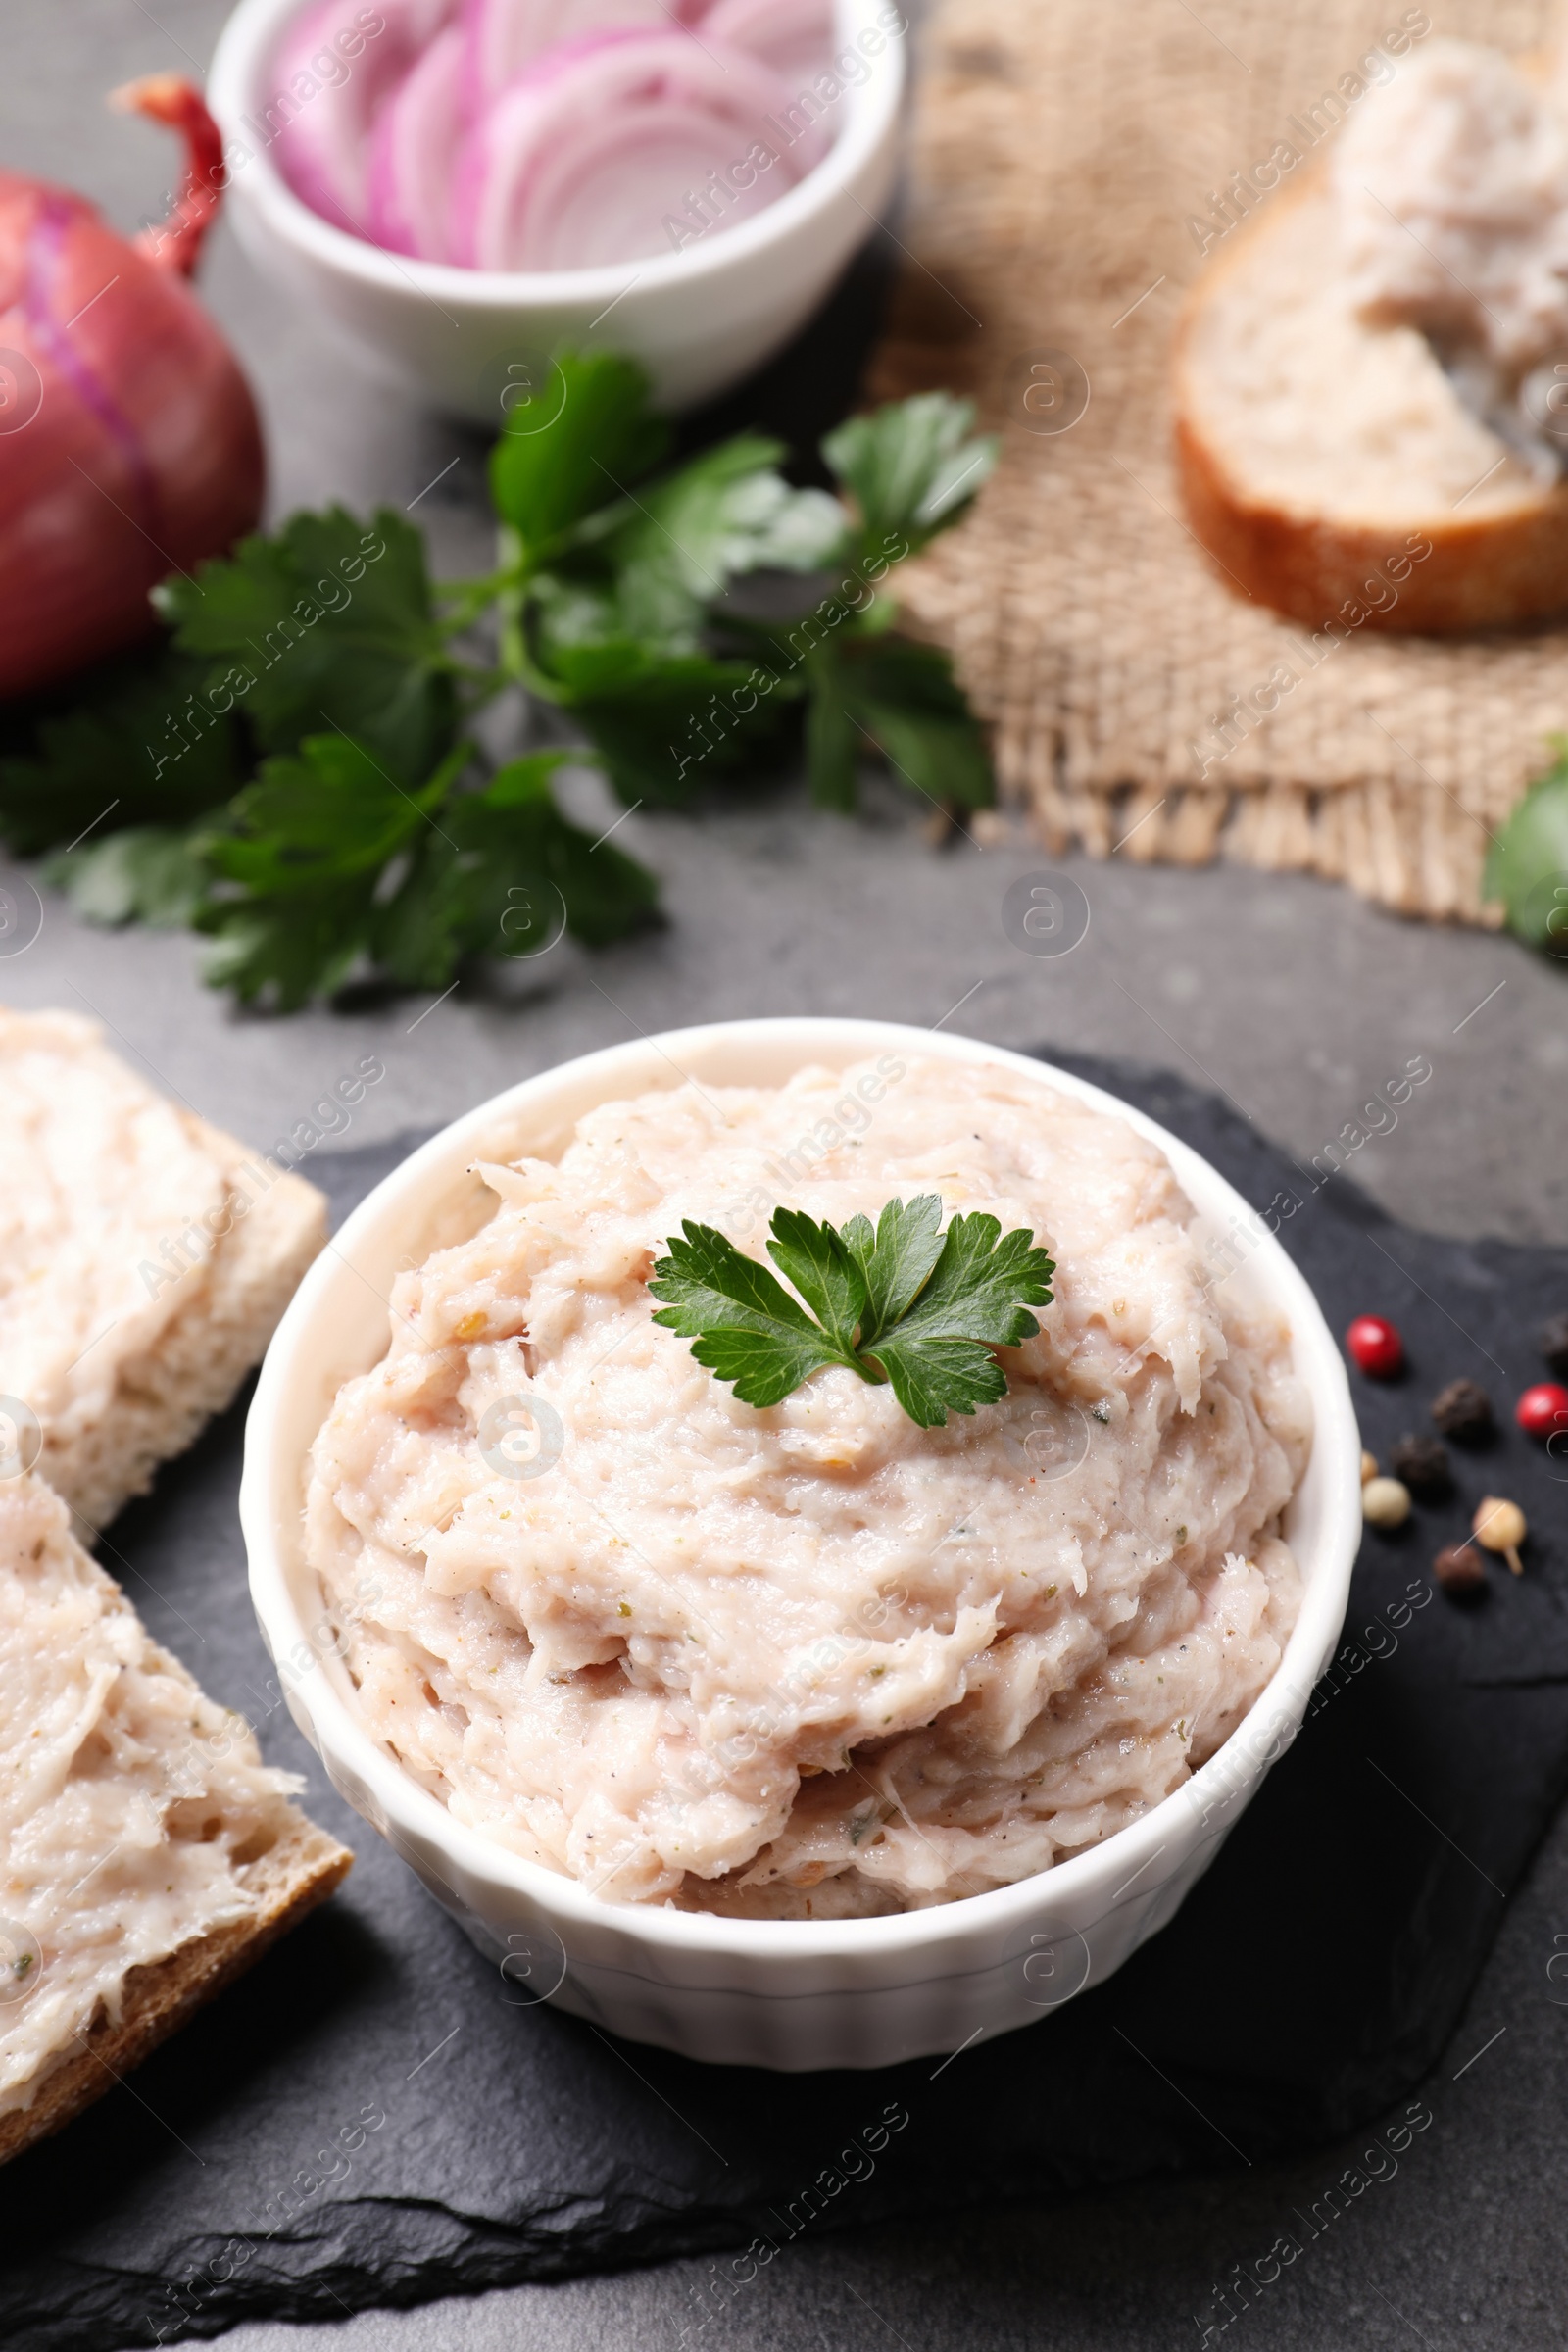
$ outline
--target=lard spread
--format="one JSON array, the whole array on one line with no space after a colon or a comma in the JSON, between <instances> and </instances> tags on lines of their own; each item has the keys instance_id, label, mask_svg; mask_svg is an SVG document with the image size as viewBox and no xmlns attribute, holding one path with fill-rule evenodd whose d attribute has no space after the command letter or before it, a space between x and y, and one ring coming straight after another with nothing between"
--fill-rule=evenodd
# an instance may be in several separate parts
<instances>
[{"instance_id":1,"label":"lard spread","mask_svg":"<svg viewBox=\"0 0 1568 2352\"><path fill-rule=\"evenodd\" d=\"M286 1796L299 1783L264 1765L249 1726L209 1701L183 1668L151 1641L123 1593L73 1539L64 1503L36 1477L0 1480L0 2114L28 2107L100 2011L120 2022L128 1974L255 1912L258 1896L241 1874L298 1823Z\"/></svg>"},{"instance_id":2,"label":"lard spread","mask_svg":"<svg viewBox=\"0 0 1568 2352\"><path fill-rule=\"evenodd\" d=\"M1283 1324L1215 1254L1161 1152L1123 1120L1004 1068L890 1055L841 1071L810 1067L780 1088L684 1085L592 1109L556 1159L482 1166L495 1208L478 1232L397 1277L385 1359L342 1387L312 1450L306 1532L368 1727L462 1823L614 1900L775 1919L875 1914L947 1901L1014 1882L1123 1828L1174 1789L1226 1739L1274 1672L1298 1611L1298 1574L1279 1525L1310 1449L1310 1414ZM834 1367L765 1410L744 1404L654 1317L648 1275L683 1218L709 1223L760 1258L772 1207L789 1204L834 1224L923 1193L1031 1231L1057 1262L1038 1336L1000 1353L1010 1387L1004 1401L922 1431L885 1388Z\"/></svg>"}]
</instances>

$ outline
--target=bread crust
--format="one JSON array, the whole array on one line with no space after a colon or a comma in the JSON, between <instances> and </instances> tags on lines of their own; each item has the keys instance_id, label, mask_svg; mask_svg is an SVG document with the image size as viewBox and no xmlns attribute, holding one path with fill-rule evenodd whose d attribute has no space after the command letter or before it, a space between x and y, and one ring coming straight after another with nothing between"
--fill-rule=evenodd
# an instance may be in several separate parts
<instances>
[{"instance_id":1,"label":"bread crust","mask_svg":"<svg viewBox=\"0 0 1568 2352\"><path fill-rule=\"evenodd\" d=\"M1397 633L1447 633L1482 630L1545 618L1568 610L1568 490L1556 485L1534 510L1470 525L1412 515L1410 529L1431 543L1431 552L1397 586L1397 604L1370 604L1365 590L1386 600L1385 564L1402 549L1398 536L1387 528L1369 529L1297 515L1276 504L1251 500L1230 479L1221 458L1187 415L1176 419L1177 468L1184 504L1193 530L1231 585L1290 617L1316 628L1352 615L1341 610L1352 599L1362 617L1350 625Z\"/></svg>"},{"instance_id":2,"label":"bread crust","mask_svg":"<svg viewBox=\"0 0 1568 2352\"><path fill-rule=\"evenodd\" d=\"M1176 329L1172 359L1176 467L1190 526L1232 588L1316 629L1338 618L1353 627L1409 634L1485 630L1546 618L1568 610L1568 486L1560 482L1521 496L1508 513L1470 518L1413 507L1406 522L1364 526L1298 511L1249 492L1206 428L1188 367L1190 346L1208 307L1228 294L1230 282L1294 207L1322 189L1320 166L1276 194L1267 208L1235 231L1188 295ZM1430 554L1414 563L1390 602L1387 562L1404 553L1405 537L1430 544Z\"/></svg>"},{"instance_id":3,"label":"bread crust","mask_svg":"<svg viewBox=\"0 0 1568 2352\"><path fill-rule=\"evenodd\" d=\"M124 1979L121 2019L115 2024L101 2008L79 2039L79 2051L57 2066L45 2079L31 2106L0 2115L0 2164L56 2132L140 2063L199 2008L251 1967L283 1935L334 1890L353 1864L351 1851L298 1814L292 1829L247 1870L258 1896L258 1908L246 1917L185 1944L163 1959L133 1968Z\"/></svg>"}]
</instances>

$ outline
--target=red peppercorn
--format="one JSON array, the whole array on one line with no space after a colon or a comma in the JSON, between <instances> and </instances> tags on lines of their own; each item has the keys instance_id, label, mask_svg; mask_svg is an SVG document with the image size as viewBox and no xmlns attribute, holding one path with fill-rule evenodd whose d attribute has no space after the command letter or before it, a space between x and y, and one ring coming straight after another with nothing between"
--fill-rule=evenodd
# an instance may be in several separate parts
<instances>
[{"instance_id":1,"label":"red peppercorn","mask_svg":"<svg viewBox=\"0 0 1568 2352\"><path fill-rule=\"evenodd\" d=\"M1391 1379L1402 1368L1404 1357L1403 1343L1396 1326L1385 1318L1374 1315L1360 1315L1352 1321L1346 1334L1346 1345L1353 1360L1362 1371L1374 1378Z\"/></svg>"},{"instance_id":2,"label":"red peppercorn","mask_svg":"<svg viewBox=\"0 0 1568 2352\"><path fill-rule=\"evenodd\" d=\"M1547 1441L1559 1432L1568 1432L1568 1388L1554 1383L1543 1383L1531 1387L1520 1396L1516 1407L1516 1422L1526 1434Z\"/></svg>"}]
</instances>

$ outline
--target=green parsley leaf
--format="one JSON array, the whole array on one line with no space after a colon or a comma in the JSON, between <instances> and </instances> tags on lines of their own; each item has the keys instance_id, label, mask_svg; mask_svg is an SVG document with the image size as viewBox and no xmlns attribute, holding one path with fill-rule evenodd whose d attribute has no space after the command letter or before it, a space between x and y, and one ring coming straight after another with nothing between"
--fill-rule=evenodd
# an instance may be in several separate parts
<instances>
[{"instance_id":1,"label":"green parsley leaf","mask_svg":"<svg viewBox=\"0 0 1568 2352\"><path fill-rule=\"evenodd\" d=\"M844 1240L862 1272L870 1310L863 1335L866 1346L903 1318L930 1277L943 1250L940 1197L926 1194L908 1202L896 1199L885 1205L874 1230L864 1215L852 1218L844 1230Z\"/></svg>"},{"instance_id":2,"label":"green parsley leaf","mask_svg":"<svg viewBox=\"0 0 1568 2352\"><path fill-rule=\"evenodd\" d=\"M1509 928L1528 944L1560 956L1568 953L1568 735L1549 738L1557 756L1553 765L1513 808L1493 841L1486 860L1483 888L1485 897L1504 905Z\"/></svg>"},{"instance_id":3,"label":"green parsley leaf","mask_svg":"<svg viewBox=\"0 0 1568 2352\"><path fill-rule=\"evenodd\" d=\"M563 352L553 364L551 388L536 403L521 404L511 413L489 463L492 496L498 514L517 535L528 567L548 562L584 518L624 495L665 455L670 439L668 424L652 411L648 379L637 363L609 353L584 355ZM537 422L538 407L553 412L544 423Z\"/></svg>"},{"instance_id":4,"label":"green parsley leaf","mask_svg":"<svg viewBox=\"0 0 1568 2352\"><path fill-rule=\"evenodd\" d=\"M812 569L837 551L845 535L845 510L822 491L793 489L776 469L782 446L754 436L742 436L706 453L588 521L564 555L530 583L528 637L533 649L535 679L585 727L622 798L667 804L685 801L700 773L729 774L780 735L779 712L801 693L802 680L770 700L752 685L752 663L726 658L720 642L736 633L716 608L736 578L752 571Z\"/></svg>"},{"instance_id":5,"label":"green parsley leaf","mask_svg":"<svg viewBox=\"0 0 1568 2352\"><path fill-rule=\"evenodd\" d=\"M768 1252L845 1355L853 1353L857 1335L866 1317L870 1295L863 1265L849 1245L849 1238L825 1223L818 1223L803 1212L780 1208L772 1218Z\"/></svg>"},{"instance_id":6,"label":"green parsley leaf","mask_svg":"<svg viewBox=\"0 0 1568 2352\"><path fill-rule=\"evenodd\" d=\"M267 1000L277 1012L293 1012L315 998L329 998L346 979L368 946L366 893L341 882L290 897L207 904L196 915L194 927L216 939L203 966L208 985L228 990L243 1004Z\"/></svg>"},{"instance_id":7,"label":"green parsley leaf","mask_svg":"<svg viewBox=\"0 0 1568 2352\"><path fill-rule=\"evenodd\" d=\"M76 684L76 706L36 720L28 752L0 760L0 833L22 855L33 855L106 826L181 824L227 800L246 773L237 720L204 694L210 664L179 653L167 643L94 670Z\"/></svg>"},{"instance_id":8,"label":"green parsley leaf","mask_svg":"<svg viewBox=\"0 0 1568 2352\"><path fill-rule=\"evenodd\" d=\"M974 403L936 391L886 405L870 415L850 418L820 444L825 461L855 498L865 547L889 549L902 539L907 554L916 553L960 515L994 468L1001 443L997 435L969 437Z\"/></svg>"},{"instance_id":9,"label":"green parsley leaf","mask_svg":"<svg viewBox=\"0 0 1568 2352\"><path fill-rule=\"evenodd\" d=\"M1019 1228L1003 1239L998 1219L981 1212L952 1219L933 1272L907 1308L875 1337L862 1339L861 1349L882 1365L906 1413L922 1426L941 1425L945 1407L969 1413L977 1403L997 1401L1006 1391L1005 1377L989 1352L991 1347L1019 1344L1040 1329L1028 1306L1050 1301L1054 1260L1033 1246L1032 1233Z\"/></svg>"},{"instance_id":10,"label":"green parsley leaf","mask_svg":"<svg viewBox=\"0 0 1568 2352\"><path fill-rule=\"evenodd\" d=\"M896 776L942 806L986 807L994 800L994 776L983 735L953 673L950 657L941 649L903 638L883 636L846 649L849 706L856 724L880 749Z\"/></svg>"},{"instance_id":11,"label":"green parsley leaf","mask_svg":"<svg viewBox=\"0 0 1568 2352\"><path fill-rule=\"evenodd\" d=\"M321 514L297 513L273 538L257 535L242 541L232 557L203 564L193 581L177 575L153 593L183 653L207 657L209 685L232 696L249 720L264 752L297 753L306 738L334 727L358 739L405 785L423 779L451 748L458 720L455 687L442 632L434 616L421 534L403 517L382 508L368 527L338 507Z\"/></svg>"},{"instance_id":12,"label":"green parsley leaf","mask_svg":"<svg viewBox=\"0 0 1568 2352\"><path fill-rule=\"evenodd\" d=\"M807 774L810 798L815 806L845 814L853 814L858 805L858 765L868 747L848 687L848 670L838 644L813 647L805 659L804 675L808 696L804 735Z\"/></svg>"},{"instance_id":13,"label":"green parsley leaf","mask_svg":"<svg viewBox=\"0 0 1568 2352\"><path fill-rule=\"evenodd\" d=\"M753 664L701 654L676 658L650 657L622 642L562 654L557 663L566 709L590 737L616 791L629 803L640 800L657 805L680 805L703 777L719 778L765 753L776 727L776 711L801 691L797 685L771 689L765 700L752 687Z\"/></svg>"},{"instance_id":14,"label":"green parsley leaf","mask_svg":"<svg viewBox=\"0 0 1568 2352\"><path fill-rule=\"evenodd\" d=\"M811 797L818 806L846 811L855 808L857 764L872 750L880 751L899 779L939 807L986 807L994 800L994 776L984 739L944 651L900 637L841 632L810 651L805 665L810 699L806 731L808 772Z\"/></svg>"},{"instance_id":15,"label":"green parsley leaf","mask_svg":"<svg viewBox=\"0 0 1568 2352\"><path fill-rule=\"evenodd\" d=\"M216 941L206 977L249 1002L264 997L285 1010L336 990L360 964L403 987L445 987L467 956L519 957L551 946L564 929L598 947L655 918L658 884L644 869L608 840L595 843L561 812L551 787L555 771L583 755L552 751L512 761L479 790L464 788L473 747L460 744L417 792L406 792L363 745L344 735L307 737L296 756L268 760L257 782L235 799L232 833L209 834L204 853L214 881L194 919Z\"/></svg>"},{"instance_id":16,"label":"green parsley leaf","mask_svg":"<svg viewBox=\"0 0 1568 2352\"><path fill-rule=\"evenodd\" d=\"M513 761L496 776L458 739L466 714L511 685L569 712L626 803L680 804L701 784L791 757L804 713L807 760L817 801L850 809L862 754L879 750L911 785L948 808L991 797L985 748L943 655L890 635L897 605L880 587L895 564L960 512L991 462L992 444L968 437L969 408L935 395L854 420L825 445L852 494L848 502L786 481L779 443L746 433L660 473L671 438L637 364L612 355L562 353L540 394L511 411L492 460L500 562L485 577L432 588L421 534L391 509L367 525L339 507L301 514L154 592L172 636L88 675L3 731L0 760L0 834L24 855L56 852L47 875L94 922L188 923L212 940L208 978L241 996L293 1008L363 969L403 985L446 984L465 958L535 953L565 927L597 946L656 917L656 882L613 842L587 840L555 803L556 754ZM841 1330L858 1277L801 1231L792 1246ZM749 573L815 573L795 623L758 616L791 610L777 577L745 602L734 585ZM489 613L498 652L487 662L476 633Z\"/></svg>"},{"instance_id":17,"label":"green parsley leaf","mask_svg":"<svg viewBox=\"0 0 1568 2352\"><path fill-rule=\"evenodd\" d=\"M685 1219L682 1237L670 1237L665 1246L670 1254L657 1262L650 1293L666 1303L653 1320L694 1341L693 1353L698 1363L733 1385L741 1401L757 1406L774 1405L822 1366L854 1359L818 1327L766 1268L740 1253L718 1230Z\"/></svg>"},{"instance_id":18,"label":"green parsley leaf","mask_svg":"<svg viewBox=\"0 0 1568 2352\"><path fill-rule=\"evenodd\" d=\"M942 1426L949 1410L970 1415L979 1405L1000 1401L1008 1390L1004 1370L987 1350L964 1341L932 1336L906 1339L894 1335L883 1346L879 1355L898 1400L908 1417L923 1427Z\"/></svg>"},{"instance_id":19,"label":"green parsley leaf","mask_svg":"<svg viewBox=\"0 0 1568 2352\"><path fill-rule=\"evenodd\" d=\"M614 530L593 546L594 560L613 573L616 633L680 654L698 651L708 604L723 595L731 579L763 567L809 571L832 560L845 538L845 515L838 502L819 490L793 490L776 469L786 451L775 442L745 434L705 453L638 493Z\"/></svg>"},{"instance_id":20,"label":"green parsley leaf","mask_svg":"<svg viewBox=\"0 0 1568 2352\"><path fill-rule=\"evenodd\" d=\"M942 1234L940 1198L924 1195L911 1201L890 1200L873 1228L865 1216L853 1217L841 1232L799 1211L778 1208L770 1221L769 1254L812 1311L809 1315L763 1265L744 1255L717 1230L687 1221L655 1266L649 1292L664 1304L653 1321L694 1341L695 1360L734 1385L739 1400L760 1406L777 1403L819 1368L840 1364L873 1385L887 1380L904 1411L921 1427L942 1426L950 1410L966 1414L1006 1395L1006 1378L990 1350L1034 1337L1040 1327L1028 1308L1051 1302L1054 1262L1023 1228L1003 1237L999 1221L986 1213L956 1216Z\"/></svg>"},{"instance_id":21,"label":"green parsley leaf","mask_svg":"<svg viewBox=\"0 0 1568 2352\"><path fill-rule=\"evenodd\" d=\"M295 1009L314 996L329 996L371 949L376 898L387 864L416 842L472 753L463 745L417 794L406 793L367 748L342 734L306 737L297 754L265 760L258 781L236 797L232 810L235 832L215 837L208 854L220 885L198 914L197 926L217 938L205 976L248 1002L267 995L283 1010Z\"/></svg>"},{"instance_id":22,"label":"green parsley leaf","mask_svg":"<svg viewBox=\"0 0 1568 2352\"><path fill-rule=\"evenodd\" d=\"M129 826L51 858L44 868L44 880L67 895L83 919L104 927L118 927L134 921L162 930L190 926L207 896L213 879L206 853L212 837L212 826L200 822L190 827Z\"/></svg>"},{"instance_id":23,"label":"green parsley leaf","mask_svg":"<svg viewBox=\"0 0 1568 2352\"><path fill-rule=\"evenodd\" d=\"M218 870L258 896L305 895L327 883L369 877L372 882L444 797L449 777L444 770L416 796L403 791L372 752L347 735L332 733L306 737L297 755L265 760L258 781L239 795L233 807L238 835L215 843L214 856ZM472 756L466 745L453 757L460 769Z\"/></svg>"},{"instance_id":24,"label":"green parsley leaf","mask_svg":"<svg viewBox=\"0 0 1568 2352\"><path fill-rule=\"evenodd\" d=\"M428 828L401 884L373 918L373 947L378 963L405 986L439 987L447 983L464 958L474 955L518 960L553 946L564 928L591 947L603 946L656 919L659 888L652 874L609 841L594 842L561 813L550 781L561 766L582 763L582 754L562 750L533 754L503 766L484 790L456 794Z\"/></svg>"}]
</instances>

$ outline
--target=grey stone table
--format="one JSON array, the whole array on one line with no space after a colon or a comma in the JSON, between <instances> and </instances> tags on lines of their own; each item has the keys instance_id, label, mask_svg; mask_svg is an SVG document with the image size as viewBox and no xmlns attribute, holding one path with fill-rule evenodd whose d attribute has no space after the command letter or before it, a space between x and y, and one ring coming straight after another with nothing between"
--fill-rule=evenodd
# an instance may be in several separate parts
<instances>
[{"instance_id":1,"label":"grey stone table","mask_svg":"<svg viewBox=\"0 0 1568 2352\"><path fill-rule=\"evenodd\" d=\"M1355 1177L1401 1216L1445 1231L1561 1241L1568 1235L1564 1087L1568 1071L1568 978L1494 936L1403 925L1315 882L1221 869L1193 874L1079 864L1094 915L1082 948L1057 963L1025 957L1004 936L1000 908L1007 882L1041 860L1026 845L927 847L921 808L885 793L854 823L811 815L791 793L737 791L701 819L632 817L619 837L664 876L670 927L592 960L561 946L498 997L454 996L276 1022L239 1018L200 986L186 939L89 932L51 900L41 937L0 973L7 1002L95 1009L157 1081L260 1145L286 1130L350 1063L373 1049L388 1072L357 1111L351 1142L443 1120L506 1083L592 1046L722 1013L856 1011L951 1026L1011 1046L1051 1043L1164 1063L1212 1088L1304 1159L1323 1149L1373 1087L1422 1052L1435 1073L1400 1124L1356 1155ZM1236 2330L1252 2347L1558 2347L1568 2328L1559 2223L1568 2148L1568 2019L1545 1969L1568 1919L1568 1825L1559 1823L1511 1911L1453 2048L1428 2086L1437 2122L1402 2169L1273 2286ZM1149 2352L1199 2340L1192 2318L1229 2265L1261 2250L1346 2161L1328 2152L1288 2167L1138 2188L1050 2211L1023 2209L805 2241L769 2270L723 2323L725 2350L885 2345ZM480 445L371 381L261 282L221 231L205 274L206 293L245 362L266 412L275 512L313 501L417 503L444 567L466 569L482 553ZM220 0L7 0L0 161L81 187L126 226L156 205L169 173L162 134L102 112L101 92L135 72L204 65L222 16ZM592 2341L605 2352L676 2352L705 2265L696 2263L354 2320L332 2329L248 2327L227 2339L234 2352L545 2352Z\"/></svg>"}]
</instances>

